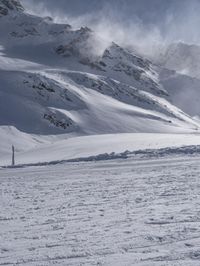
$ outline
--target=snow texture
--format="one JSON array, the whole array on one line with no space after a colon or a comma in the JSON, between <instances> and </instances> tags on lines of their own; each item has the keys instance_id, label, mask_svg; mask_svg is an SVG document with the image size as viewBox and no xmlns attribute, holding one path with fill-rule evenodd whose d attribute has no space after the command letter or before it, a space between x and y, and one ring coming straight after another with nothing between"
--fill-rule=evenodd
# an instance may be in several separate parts
<instances>
[{"instance_id":1,"label":"snow texture","mask_svg":"<svg viewBox=\"0 0 200 266\"><path fill-rule=\"evenodd\" d=\"M199 164L200 157L196 154L195 156L184 156L150 159L139 159L133 158L108 161L68 163L51 166L14 169L0 169L0 181L2 197L0 204L1 211L0 220L0 265L24 265L31 266L68 265L72 266L85 265L124 265L128 266L135 265L148 266L179 265L198 266L200 253L199 246L199 175L200 171Z\"/></svg>"},{"instance_id":2,"label":"snow texture","mask_svg":"<svg viewBox=\"0 0 200 266\"><path fill-rule=\"evenodd\" d=\"M185 44L173 44L157 58L148 59L114 43L107 44L86 26L76 30L67 24L59 24L49 17L40 17L28 14L18 0L0 0L0 190L1 194L0 209L0 265L47 266L55 265L70 266L96 265L115 266L199 266L200 256L199 226L200 216L199 198L200 150L200 112L199 47ZM15 148L15 167L11 166L12 144Z\"/></svg>"}]
</instances>

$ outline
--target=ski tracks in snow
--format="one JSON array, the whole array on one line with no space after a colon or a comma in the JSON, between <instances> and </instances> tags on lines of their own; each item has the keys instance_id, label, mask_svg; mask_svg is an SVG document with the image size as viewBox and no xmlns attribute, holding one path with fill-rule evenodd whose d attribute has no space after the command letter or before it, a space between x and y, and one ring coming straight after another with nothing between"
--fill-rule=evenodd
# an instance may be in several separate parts
<instances>
[{"instance_id":1,"label":"ski tracks in snow","mask_svg":"<svg viewBox=\"0 0 200 266\"><path fill-rule=\"evenodd\" d=\"M169 159L151 160L142 160L138 164L134 159L92 162L70 163L52 166L21 168L23 169L0 169L0 184L2 200L0 202L0 265L25 265L29 266L66 265L74 266L83 265L139 265L143 266L184 265L199 265L200 255L200 181L199 177L200 167L197 158L192 159L186 156L183 161L180 156L175 162Z\"/></svg>"}]
</instances>

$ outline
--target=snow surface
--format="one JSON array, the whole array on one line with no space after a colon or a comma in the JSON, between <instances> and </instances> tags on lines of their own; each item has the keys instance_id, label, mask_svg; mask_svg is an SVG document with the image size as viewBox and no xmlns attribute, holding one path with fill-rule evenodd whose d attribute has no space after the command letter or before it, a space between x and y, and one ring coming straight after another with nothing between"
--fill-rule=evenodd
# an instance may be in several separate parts
<instances>
[{"instance_id":1,"label":"snow surface","mask_svg":"<svg viewBox=\"0 0 200 266\"><path fill-rule=\"evenodd\" d=\"M182 44L171 46L167 53L160 56L158 65L114 43L107 46L88 28L73 29L70 25L54 23L53 19L34 16L26 13L18 0L0 0L0 189L1 193L0 210L0 265L48 266L59 265L78 266L82 265L129 266L199 266L200 254L199 230L200 118L200 86L198 61L199 55L199 47ZM11 145L15 146L16 167L11 167Z\"/></svg>"},{"instance_id":2,"label":"snow surface","mask_svg":"<svg viewBox=\"0 0 200 266\"><path fill-rule=\"evenodd\" d=\"M81 163L70 163L41 167L31 167L19 169L0 169L0 182L2 197L0 204L0 265L46 266L55 265L68 265L72 266L85 265L123 265L130 266L134 265L143 266L198 266L200 257L199 240L200 231L199 224L199 176L200 172L199 155L193 157L185 155L176 157L149 159L140 159L132 158L121 160Z\"/></svg>"},{"instance_id":3,"label":"snow surface","mask_svg":"<svg viewBox=\"0 0 200 266\"><path fill-rule=\"evenodd\" d=\"M59 139L51 141L51 138L43 138L42 144L33 139L33 147L26 151L17 151L18 146L16 142L16 164L35 164L44 162L48 163L58 161L80 158L86 158L91 156L95 156L106 153L109 154L113 152L117 154L127 151L134 151L150 149L159 149L169 147L175 147L179 148L183 146L200 145L200 134L165 134L136 133L132 134L122 134L98 135L75 137L71 137L67 139L59 140ZM0 160L0 166L10 165L11 159L11 147L7 147L10 152L10 154L6 153L2 153Z\"/></svg>"}]
</instances>

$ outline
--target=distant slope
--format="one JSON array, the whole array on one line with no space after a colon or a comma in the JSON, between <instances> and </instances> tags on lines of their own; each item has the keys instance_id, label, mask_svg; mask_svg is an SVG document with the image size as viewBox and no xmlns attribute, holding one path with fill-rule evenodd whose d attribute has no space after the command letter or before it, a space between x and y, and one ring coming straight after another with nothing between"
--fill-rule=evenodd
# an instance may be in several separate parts
<instances>
[{"instance_id":1,"label":"distant slope","mask_svg":"<svg viewBox=\"0 0 200 266\"><path fill-rule=\"evenodd\" d=\"M30 149L25 151L17 151L16 156L16 164L27 164L48 163L55 162L59 163L59 161L80 158L86 158L92 156L96 156L101 155L101 159L109 157L105 155L102 155L106 153L109 154L111 158L115 158L113 153L123 153L128 150L129 151L134 151L150 149L157 149L169 147L175 147L179 148L183 146L194 145L200 145L200 138L198 134L177 134L135 133L129 134L117 134L86 136L84 136L60 140L58 140L52 144L46 140L46 144L41 145L43 146L36 145ZM7 153L0 157L0 166L9 165L11 160L11 154ZM192 152L192 149L187 149L191 152Z\"/></svg>"},{"instance_id":2,"label":"distant slope","mask_svg":"<svg viewBox=\"0 0 200 266\"><path fill-rule=\"evenodd\" d=\"M193 77L200 78L200 47L199 45L189 44L181 42L176 42L178 43L173 43L168 46L158 55L157 62L166 68L177 71L177 72Z\"/></svg>"},{"instance_id":3,"label":"distant slope","mask_svg":"<svg viewBox=\"0 0 200 266\"><path fill-rule=\"evenodd\" d=\"M104 76L99 76L92 74L77 72L63 71L59 72L55 71L40 71L40 73L16 71L0 71L1 88L0 109L0 125L14 126L24 132L43 135L65 133L94 134L120 133L135 132L180 132L185 130L194 129L198 126L191 118L162 98L119 82Z\"/></svg>"},{"instance_id":4,"label":"distant slope","mask_svg":"<svg viewBox=\"0 0 200 266\"><path fill-rule=\"evenodd\" d=\"M194 78L193 77L177 73L177 72L165 69L161 69L159 77L160 78L160 82L163 86L168 92L169 93L169 97L168 99L172 104L176 106L182 110L186 113L193 117L199 117L200 115L200 79Z\"/></svg>"}]
</instances>

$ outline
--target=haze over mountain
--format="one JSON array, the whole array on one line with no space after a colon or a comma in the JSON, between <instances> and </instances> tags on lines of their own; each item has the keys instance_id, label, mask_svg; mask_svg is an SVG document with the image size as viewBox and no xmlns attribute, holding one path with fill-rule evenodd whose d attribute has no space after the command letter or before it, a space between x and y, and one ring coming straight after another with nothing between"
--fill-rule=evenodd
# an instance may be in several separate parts
<instances>
[{"instance_id":1,"label":"haze over mountain","mask_svg":"<svg viewBox=\"0 0 200 266\"><path fill-rule=\"evenodd\" d=\"M173 42L184 42L192 44L200 44L198 32L200 20L199 16L200 2L197 0L186 1L188 0L171 0L167 1L155 0L150 1L146 0L112 0L106 1L88 0L84 1L78 0L73 1L71 0L67 1L61 0L57 3L52 0L29 0L23 2L26 8L36 14L53 16L58 21L63 21L79 27L85 25L93 29L104 38L114 41L123 46L138 46L143 53L148 54L156 53L159 45L167 45Z\"/></svg>"}]
</instances>

